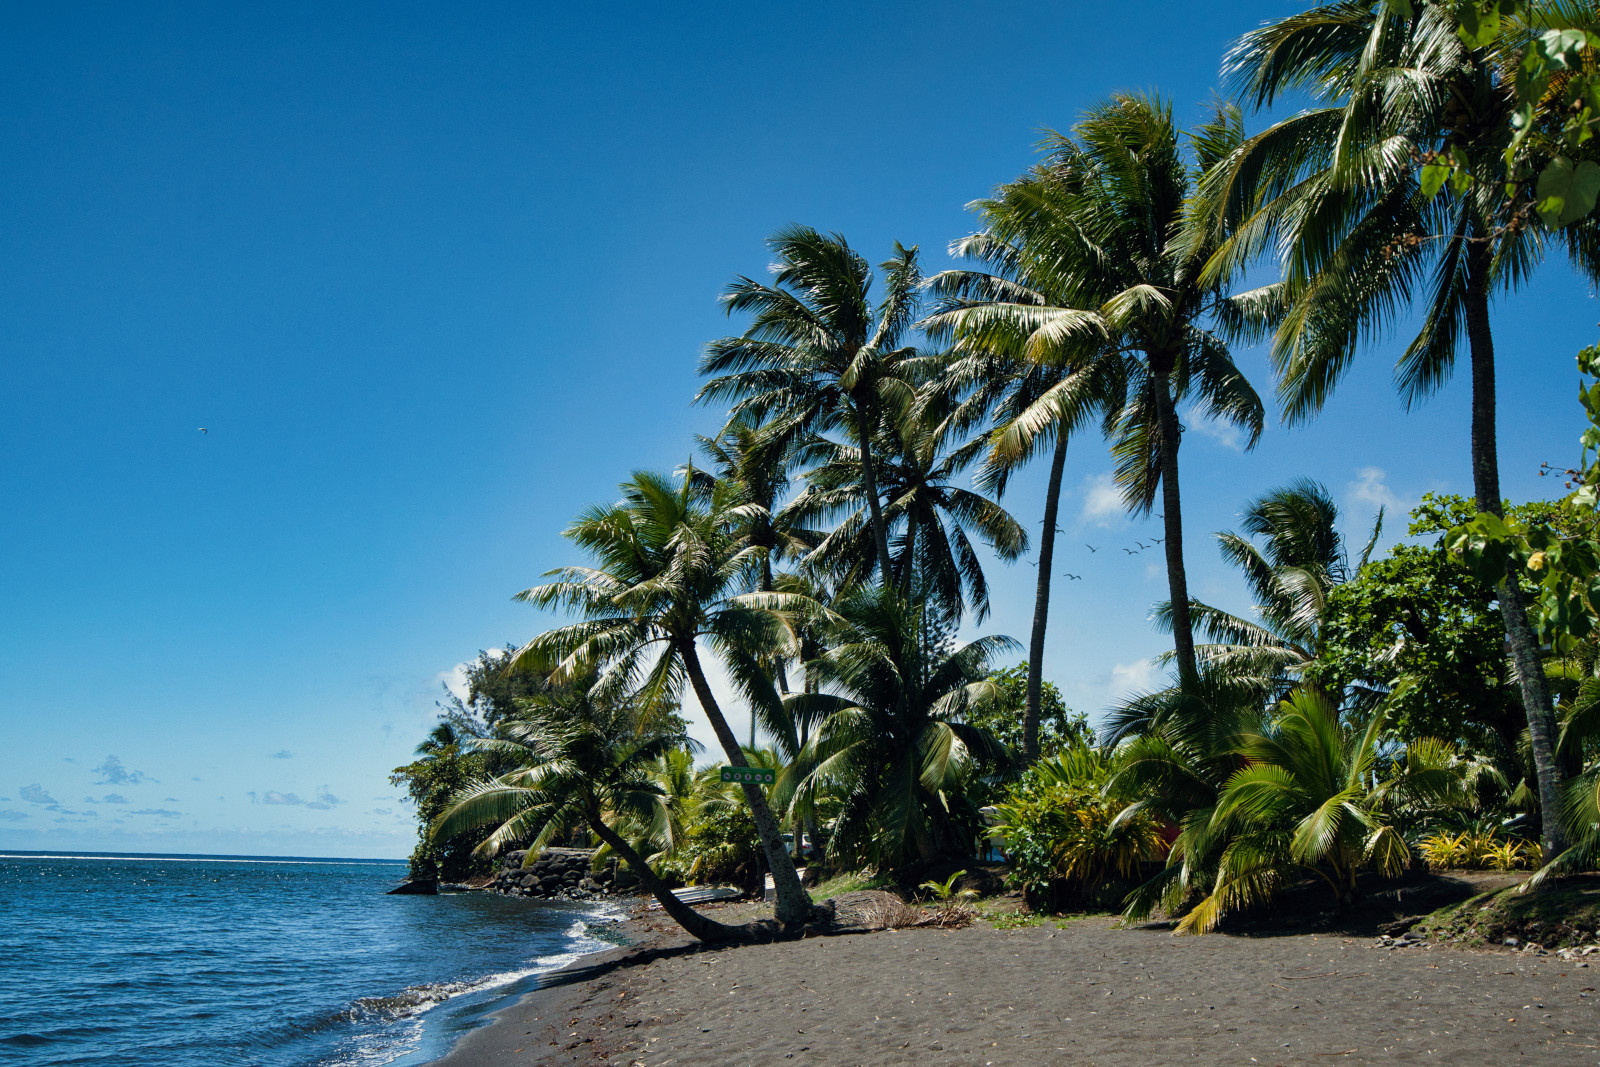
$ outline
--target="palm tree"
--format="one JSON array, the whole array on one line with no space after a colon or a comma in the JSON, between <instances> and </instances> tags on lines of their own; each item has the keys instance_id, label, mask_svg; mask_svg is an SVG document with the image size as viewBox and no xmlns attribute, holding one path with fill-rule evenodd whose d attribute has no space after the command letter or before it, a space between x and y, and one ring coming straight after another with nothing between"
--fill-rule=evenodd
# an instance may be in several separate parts
<instances>
[{"instance_id":1,"label":"palm tree","mask_svg":"<svg viewBox=\"0 0 1600 1067\"><path fill-rule=\"evenodd\" d=\"M952 243L951 252L984 268L942 271L927 282L938 298L937 311L918 324L934 342L952 341L959 356L934 384L940 400L954 404L947 418L958 427L993 417L990 448L977 484L1001 496L1012 474L1046 448L1051 455L1040 540L1022 727L1024 758L1038 759L1042 674L1061 486L1069 438L1098 412L1105 436L1111 437L1128 388L1121 354L1114 349L1098 314L1075 307L1083 288L1073 268L1084 257L1079 172L1041 166L972 206L985 224L984 231Z\"/></svg>"},{"instance_id":2,"label":"palm tree","mask_svg":"<svg viewBox=\"0 0 1600 1067\"><path fill-rule=\"evenodd\" d=\"M1327 881L1341 908L1355 900L1357 871L1371 865L1390 875L1397 874L1408 862L1409 850L1400 834L1384 818L1371 782L1387 717L1381 706L1365 723L1344 724L1337 705L1323 694L1298 689L1281 704L1277 714L1264 730L1244 734L1236 749L1245 764L1228 779L1211 814L1209 831L1226 838L1213 888L1179 923L1178 933L1203 933L1213 928L1226 910L1269 900L1293 873L1310 873Z\"/></svg>"},{"instance_id":3,"label":"palm tree","mask_svg":"<svg viewBox=\"0 0 1600 1067\"><path fill-rule=\"evenodd\" d=\"M583 822L629 866L644 887L689 934L707 942L727 941L742 932L699 914L675 896L616 824L656 825L673 820L666 793L654 776L662 758L683 745L685 738L652 728L631 702L610 700L584 678L549 697L532 701L519 719L501 725L498 737L474 739L472 745L514 763L515 769L491 779L479 780L460 789L429 827L430 840L442 842L465 830L494 825L495 829L475 851L491 856L507 845L528 840L530 857L562 829Z\"/></svg>"},{"instance_id":4,"label":"palm tree","mask_svg":"<svg viewBox=\"0 0 1600 1067\"><path fill-rule=\"evenodd\" d=\"M1117 752L1117 770L1107 790L1121 796L1137 797L1119 817L1128 820L1148 814L1179 830L1170 848L1164 869L1135 889L1125 901L1124 916L1131 921L1143 921L1158 907L1173 914L1214 878L1224 838L1213 827L1213 816L1226 783L1244 764L1237 752L1239 737L1264 728L1265 709L1258 690L1202 662L1196 682L1134 697L1113 709L1101 735L1105 746Z\"/></svg>"},{"instance_id":5,"label":"palm tree","mask_svg":"<svg viewBox=\"0 0 1600 1067\"><path fill-rule=\"evenodd\" d=\"M567 567L547 573L558 580L520 592L516 599L542 607L562 605L584 620L538 636L516 654L516 662L551 671L553 680L566 680L593 666L605 667L598 684L610 690L636 693L646 712L674 707L687 679L728 759L737 766L742 751L713 694L699 655L702 639L718 654L761 654L778 640L778 625L771 608L807 609L809 601L778 593L748 593L765 552L739 540L740 513L749 509L736 486L720 485L707 494L694 491L691 478L674 481L643 471L622 486L622 502L588 509L564 534L598 559L598 567ZM743 788L775 881L778 920L787 923L806 922L812 909L761 787L747 783Z\"/></svg>"},{"instance_id":6,"label":"palm tree","mask_svg":"<svg viewBox=\"0 0 1600 1067\"><path fill-rule=\"evenodd\" d=\"M877 587L857 594L839 606L840 623L831 646L812 664L825 691L792 695L784 702L796 712L820 719L818 728L788 775L802 801L832 788L844 796L844 807L829 842L830 855L872 856L884 866L900 866L912 853L925 863L961 844L951 808L962 801L964 778L977 763L1004 761L1007 751L986 732L961 721L968 710L995 698L995 684L989 679L991 657L1018 647L1010 638L991 635L957 648L930 626L921 608L899 596L893 588Z\"/></svg>"},{"instance_id":7,"label":"palm tree","mask_svg":"<svg viewBox=\"0 0 1600 1067\"><path fill-rule=\"evenodd\" d=\"M1261 621L1248 620L1195 600L1190 603L1190 615L1213 643L1196 647L1198 662L1252 682L1264 691L1284 691L1317 656L1320 631L1330 592L1352 574L1337 527L1338 510L1324 486L1306 478L1266 494L1249 504L1243 515L1244 535L1227 531L1216 535L1224 559L1243 572ZM1382 510L1355 569L1365 565L1381 531ZM1157 604L1154 615L1159 625L1170 626L1170 604ZM1260 547L1250 537L1266 538Z\"/></svg>"},{"instance_id":8,"label":"palm tree","mask_svg":"<svg viewBox=\"0 0 1600 1067\"><path fill-rule=\"evenodd\" d=\"M751 311L755 320L743 335L710 342L700 372L714 377L697 393L696 402L734 400L733 417L762 427L782 447L813 433L842 429L853 437L860 452L861 474L883 582L890 582L891 562L873 451L874 437L884 419L906 408L915 387L903 380L901 364L915 356L915 349L900 347L903 336L916 315L920 279L915 250L896 245L894 256L881 266L885 281L885 297L874 307L869 296L874 274L866 261L838 234L824 235L809 227L791 226L777 232L767 243L778 259L772 286L740 276L722 297L728 313Z\"/></svg>"},{"instance_id":9,"label":"palm tree","mask_svg":"<svg viewBox=\"0 0 1600 1067\"><path fill-rule=\"evenodd\" d=\"M768 592L775 590L773 563L802 557L820 541L822 534L803 526L799 514L780 506L789 486L797 453L796 449L784 449L756 426L735 416L716 437L696 436L701 452L712 462L712 471L696 471L692 465L683 469L699 489L712 490L718 481L736 486L746 503L755 506L744 510L738 534L746 544L766 551L760 563L760 591Z\"/></svg>"},{"instance_id":10,"label":"palm tree","mask_svg":"<svg viewBox=\"0 0 1600 1067\"><path fill-rule=\"evenodd\" d=\"M1153 98L1122 93L1089 110L1070 137L1054 134L1046 142L1045 171L1033 180L1056 187L1027 191L1051 226L1060 287L1049 304L1009 298L1010 289L1000 289L1001 301L963 312L969 319L956 325L976 332L1023 338L1043 356L1065 338L1075 347L1094 332L1090 324L1062 308L1093 312L1107 347L1122 354L1126 387L1111 437L1117 480L1131 509L1148 514L1159 495L1163 505L1164 539L1176 656L1182 680L1195 679L1195 662L1182 543L1178 404L1188 398L1206 415L1224 418L1247 430L1252 448L1262 428L1262 403L1234 364L1224 338L1206 323L1236 332L1252 320L1249 309L1228 293L1228 278L1201 276L1213 248L1185 231L1191 192L1201 174L1243 137L1237 113L1226 109L1190 137L1197 165L1187 164L1169 106Z\"/></svg>"},{"instance_id":11,"label":"palm tree","mask_svg":"<svg viewBox=\"0 0 1600 1067\"><path fill-rule=\"evenodd\" d=\"M1015 560L1028 546L1027 532L999 504L955 482L977 459L985 443L982 439L949 448L950 425L910 414L880 434L878 486L884 498L883 519L891 537L891 577L903 595L925 601L944 623L956 624L970 607L980 622L990 609L987 583L969 532L973 533L1003 560ZM859 578L859 561L874 558L867 542L872 530L863 515L864 479L857 449L822 441L808 451L807 487L788 509L802 520L843 518L816 547L807 561L822 569L842 565L848 579Z\"/></svg>"},{"instance_id":12,"label":"palm tree","mask_svg":"<svg viewBox=\"0 0 1600 1067\"><path fill-rule=\"evenodd\" d=\"M1450 378L1462 333L1466 336L1472 379L1471 459L1478 510L1502 515L1495 426L1495 368L1489 304L1493 294L1525 282L1543 257L1548 235L1529 222L1532 182L1518 182L1505 157L1514 135L1515 83L1521 40L1513 34L1487 49L1471 49L1459 38L1453 8L1419 5L1338 3L1280 20L1243 37L1230 52L1226 68L1255 108L1265 108L1286 91L1309 93L1315 105L1241 143L1213 170L1204 193L1209 223L1196 232L1230 230L1206 272L1232 272L1274 242L1286 250L1286 279L1259 292L1257 307L1276 321L1272 352L1288 422L1311 418L1324 404L1359 348L1379 336L1416 297L1425 303L1424 323L1396 366L1395 382L1407 406L1422 401ZM1549 816L1560 810L1552 704L1520 586L1513 579L1498 586L1508 638L1529 721L1542 808ZM1600 226L1592 216L1561 233L1571 261L1591 279L1600 280ZM1436 152L1457 162L1462 178L1435 196L1424 195L1414 161L1416 154ZM1559 818L1543 819L1547 853L1562 844ZM1565 10L1540 4L1538 17Z\"/></svg>"}]
</instances>

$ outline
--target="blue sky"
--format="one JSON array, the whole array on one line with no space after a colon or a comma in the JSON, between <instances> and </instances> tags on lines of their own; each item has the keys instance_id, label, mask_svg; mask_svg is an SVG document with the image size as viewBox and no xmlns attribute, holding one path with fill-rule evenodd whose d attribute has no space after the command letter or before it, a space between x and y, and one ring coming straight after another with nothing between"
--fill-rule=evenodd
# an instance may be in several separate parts
<instances>
[{"instance_id":1,"label":"blue sky","mask_svg":"<svg viewBox=\"0 0 1600 1067\"><path fill-rule=\"evenodd\" d=\"M972 223L963 206L1029 165L1040 129L1064 126L1112 89L1160 89L1192 123L1218 86L1219 56L1232 37L1300 5L1135 3L1112 5L643 5L544 11L529 5L67 6L8 9L1 34L0 365L0 678L0 846L401 857L414 840L408 813L385 778L428 729L442 682L480 649L525 640L551 620L509 600L547 568L575 561L559 530L635 468L677 465L719 413L690 407L699 346L730 329L714 298L732 276L765 268L764 236L791 220L841 232L875 261L897 240L920 245L930 271ZM1199 424L1184 448L1187 547L1196 595L1242 611L1249 605L1209 542L1251 496L1303 474L1324 480L1347 511L1355 539L1380 503L1404 509L1426 490L1469 490L1465 380L1406 415L1388 385L1397 343L1365 353L1323 417L1304 429L1271 428L1254 453ZM1150 530L1108 507L1103 449L1086 438L1070 456L1061 567L1086 579L1057 586L1045 673L1090 714L1154 678L1148 659L1164 646L1144 618L1165 587L1155 561L1114 551ZM1594 298L1555 261L1529 291L1499 302L1502 471L1508 496L1541 495L1536 466L1576 455L1573 352L1594 338ZM996 611L981 629L1026 638L1033 568L994 568ZM1019 517L1037 526L1042 478L1031 474L1007 496ZM1264 394L1271 386L1262 352L1238 357Z\"/></svg>"}]
</instances>

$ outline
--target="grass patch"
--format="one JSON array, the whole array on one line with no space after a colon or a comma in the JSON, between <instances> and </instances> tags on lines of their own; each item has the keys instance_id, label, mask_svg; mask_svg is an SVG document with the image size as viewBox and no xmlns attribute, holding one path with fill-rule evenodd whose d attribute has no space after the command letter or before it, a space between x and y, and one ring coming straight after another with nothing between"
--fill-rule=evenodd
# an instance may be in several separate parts
<instances>
[{"instance_id":1,"label":"grass patch","mask_svg":"<svg viewBox=\"0 0 1600 1067\"><path fill-rule=\"evenodd\" d=\"M886 874L861 871L854 871L840 874L820 883L809 890L813 900L819 901L851 892L867 890L894 890L894 880Z\"/></svg>"}]
</instances>

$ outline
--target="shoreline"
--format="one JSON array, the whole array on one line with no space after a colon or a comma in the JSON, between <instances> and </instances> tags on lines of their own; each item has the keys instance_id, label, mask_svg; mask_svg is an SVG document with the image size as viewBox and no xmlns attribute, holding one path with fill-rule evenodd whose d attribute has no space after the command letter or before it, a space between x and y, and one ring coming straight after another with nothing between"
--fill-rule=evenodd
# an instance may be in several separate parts
<instances>
[{"instance_id":1,"label":"shoreline","mask_svg":"<svg viewBox=\"0 0 1600 1067\"><path fill-rule=\"evenodd\" d=\"M663 915L649 915L649 896L614 897L614 903L627 908L630 914L607 927L621 936L622 943L593 950L557 968L534 977L535 987L486 1015L478 1024L462 1033L442 1056L426 1062L425 1067L451 1067L485 1063L518 1062L504 1058L524 1051L522 1047L509 1051L513 1034L503 1028L509 1023L525 1020L531 1010L537 1020L557 1013L566 1000L562 993L581 994L588 985L620 967L657 958L664 952L697 950L699 944Z\"/></svg>"},{"instance_id":2,"label":"shoreline","mask_svg":"<svg viewBox=\"0 0 1600 1067\"><path fill-rule=\"evenodd\" d=\"M1600 971L1556 956L1539 957L1498 949L1391 947L1367 937L1329 932L1252 936L1224 933L1178 938L1154 927L1117 929L1108 918L1089 918L1002 930L983 922L958 930L920 929L707 947L642 919L641 941L575 960L469 1033L431 1067L589 1067L600 1064L775 1063L787 1060L818 1065L1096 1064L1111 1067L1188 1062L1248 1064L1442 1062L1573 1063L1600 1056L1596 993Z\"/></svg>"}]
</instances>

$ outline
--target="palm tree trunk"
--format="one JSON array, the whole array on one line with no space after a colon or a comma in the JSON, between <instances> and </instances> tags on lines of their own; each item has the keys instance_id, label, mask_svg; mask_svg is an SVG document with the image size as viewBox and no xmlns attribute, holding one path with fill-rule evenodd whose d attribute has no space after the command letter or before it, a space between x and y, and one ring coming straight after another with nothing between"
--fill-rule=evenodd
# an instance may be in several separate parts
<instances>
[{"instance_id":1,"label":"palm tree trunk","mask_svg":"<svg viewBox=\"0 0 1600 1067\"><path fill-rule=\"evenodd\" d=\"M641 885L661 903L663 909L690 935L707 942L722 942L731 940L739 936L736 928L722 924L699 913L678 898L654 872L647 862L619 835L604 822L599 811L595 809L587 815L593 831L623 859L639 878Z\"/></svg>"},{"instance_id":2,"label":"palm tree trunk","mask_svg":"<svg viewBox=\"0 0 1600 1067\"><path fill-rule=\"evenodd\" d=\"M1539 643L1529 619L1516 567L1508 561L1507 576L1495 587L1527 718L1540 807L1542 843L1545 855L1553 857L1566 848L1566 835L1561 820L1560 772L1555 750L1556 733L1552 701L1539 652ZM1465 315L1472 368L1472 409L1471 442L1475 499L1479 511L1503 515L1497 457L1495 364L1488 305L1489 271L1492 250L1487 242L1477 242L1469 250Z\"/></svg>"},{"instance_id":3,"label":"palm tree trunk","mask_svg":"<svg viewBox=\"0 0 1600 1067\"><path fill-rule=\"evenodd\" d=\"M1052 574L1054 541L1056 534L1060 491L1067 449L1067 434L1058 430L1047 489L1036 580L1036 592L1029 653L1026 699L1023 716L1023 749L1026 760L1031 763L1039 758L1039 724L1042 689L1042 667Z\"/></svg>"},{"instance_id":4,"label":"palm tree trunk","mask_svg":"<svg viewBox=\"0 0 1600 1067\"><path fill-rule=\"evenodd\" d=\"M912 582L916 568L915 561L916 533L916 515L908 510L906 517L905 549L904 554L905 568L902 574L902 594L908 601L911 597L913 592Z\"/></svg>"},{"instance_id":5,"label":"palm tree trunk","mask_svg":"<svg viewBox=\"0 0 1600 1067\"><path fill-rule=\"evenodd\" d=\"M888 588L891 583L891 562L885 525L878 493L875 466L870 445L870 427L865 406L857 401L855 407L856 411L864 494L867 500L880 569L881 583Z\"/></svg>"},{"instance_id":6,"label":"palm tree trunk","mask_svg":"<svg viewBox=\"0 0 1600 1067\"><path fill-rule=\"evenodd\" d=\"M761 591L765 593L772 593L775 589L775 581L769 555L763 557L761 567ZM774 680L780 695L785 696L789 695L784 659L780 657L774 663ZM752 729L752 747L754 747L754 733Z\"/></svg>"},{"instance_id":7,"label":"palm tree trunk","mask_svg":"<svg viewBox=\"0 0 1600 1067\"><path fill-rule=\"evenodd\" d=\"M1178 455L1181 432L1170 388L1169 370L1152 368L1152 374L1159 429L1157 445L1162 495L1165 539L1164 543L1176 661L1181 684L1188 685L1197 680L1193 633L1182 544L1181 506L1178 471Z\"/></svg>"},{"instance_id":8,"label":"palm tree trunk","mask_svg":"<svg viewBox=\"0 0 1600 1067\"><path fill-rule=\"evenodd\" d=\"M801 885L794 863L782 841L781 832L761 787L745 782L742 787L773 876L776 895L775 918L786 924L803 923L809 920L813 907L809 896ZM692 687L726 755L734 765L741 765L744 756L709 687L694 644L690 641L681 646L682 659Z\"/></svg>"}]
</instances>

